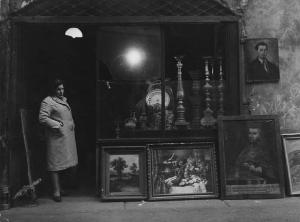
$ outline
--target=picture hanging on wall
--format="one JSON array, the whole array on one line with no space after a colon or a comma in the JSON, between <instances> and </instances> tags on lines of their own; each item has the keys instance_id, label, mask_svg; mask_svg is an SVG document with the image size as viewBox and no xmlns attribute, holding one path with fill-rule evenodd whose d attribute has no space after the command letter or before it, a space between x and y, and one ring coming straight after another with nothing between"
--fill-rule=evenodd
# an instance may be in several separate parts
<instances>
[{"instance_id":1,"label":"picture hanging on wall","mask_svg":"<svg viewBox=\"0 0 300 222\"><path fill-rule=\"evenodd\" d=\"M218 118L219 143L221 190L221 197L222 199L279 198L284 196L284 181L282 163L282 150L279 129L279 125L277 116L271 115L262 115L258 116L223 116Z\"/></svg>"},{"instance_id":2,"label":"picture hanging on wall","mask_svg":"<svg viewBox=\"0 0 300 222\"><path fill-rule=\"evenodd\" d=\"M247 39L245 45L245 67L246 83L272 82L278 82L280 78L279 65L278 41L278 40L274 38L258 38L256 39Z\"/></svg>"},{"instance_id":3,"label":"picture hanging on wall","mask_svg":"<svg viewBox=\"0 0 300 222\"><path fill-rule=\"evenodd\" d=\"M287 172L288 186L288 191L290 195L299 195L300 193L300 133L292 133L288 134L282 134L282 138L285 155L285 160Z\"/></svg>"}]
</instances>

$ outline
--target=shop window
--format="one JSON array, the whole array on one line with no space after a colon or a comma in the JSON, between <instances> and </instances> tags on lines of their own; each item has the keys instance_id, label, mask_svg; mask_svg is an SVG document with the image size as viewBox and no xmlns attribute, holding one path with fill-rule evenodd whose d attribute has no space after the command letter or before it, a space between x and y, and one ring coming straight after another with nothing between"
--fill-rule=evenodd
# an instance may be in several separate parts
<instances>
[{"instance_id":1,"label":"shop window","mask_svg":"<svg viewBox=\"0 0 300 222\"><path fill-rule=\"evenodd\" d=\"M213 23L211 24L171 24L134 26L136 25L106 26L99 28L97 36L97 78L98 90L97 94L98 100L98 137L103 138L162 136L171 132L197 132L215 128L218 115L238 114L238 73L237 24Z\"/></svg>"}]
</instances>

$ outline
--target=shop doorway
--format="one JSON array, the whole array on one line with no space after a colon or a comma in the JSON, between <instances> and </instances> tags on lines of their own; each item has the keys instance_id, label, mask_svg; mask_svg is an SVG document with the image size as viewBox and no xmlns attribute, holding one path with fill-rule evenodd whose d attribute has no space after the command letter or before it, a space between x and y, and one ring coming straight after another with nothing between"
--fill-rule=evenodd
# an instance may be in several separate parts
<instances>
[{"instance_id":1,"label":"shop doorway","mask_svg":"<svg viewBox=\"0 0 300 222\"><path fill-rule=\"evenodd\" d=\"M96 62L95 52L96 44L96 34L94 26L84 25L78 26L83 33L83 38L72 38L65 35L65 31L72 25L54 24L22 24L20 27L19 63L18 61L17 99L21 107L31 111L34 121L38 119L38 114L40 103L49 93L49 83L58 77L64 81L65 89L65 94L71 107L74 120L76 125L75 129L79 162L77 172L77 177L73 180L69 177L65 178L64 185L71 189L78 194L95 194L95 157L96 135ZM45 167L33 165L38 172L38 176L44 177L40 188L42 196L50 191L51 186ZM44 152L39 152L40 157L44 158ZM43 142L42 134L37 137ZM36 169L40 167L44 169Z\"/></svg>"}]
</instances>

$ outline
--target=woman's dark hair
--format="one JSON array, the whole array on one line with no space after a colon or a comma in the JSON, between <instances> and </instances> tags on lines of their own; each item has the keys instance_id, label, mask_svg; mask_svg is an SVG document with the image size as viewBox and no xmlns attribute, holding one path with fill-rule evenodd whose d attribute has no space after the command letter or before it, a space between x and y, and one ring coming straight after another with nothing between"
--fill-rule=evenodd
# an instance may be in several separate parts
<instances>
[{"instance_id":1,"label":"woman's dark hair","mask_svg":"<svg viewBox=\"0 0 300 222\"><path fill-rule=\"evenodd\" d=\"M51 94L55 94L55 92L58 86L59 86L64 84L62 80L60 79L56 79L51 83L50 88Z\"/></svg>"}]
</instances>

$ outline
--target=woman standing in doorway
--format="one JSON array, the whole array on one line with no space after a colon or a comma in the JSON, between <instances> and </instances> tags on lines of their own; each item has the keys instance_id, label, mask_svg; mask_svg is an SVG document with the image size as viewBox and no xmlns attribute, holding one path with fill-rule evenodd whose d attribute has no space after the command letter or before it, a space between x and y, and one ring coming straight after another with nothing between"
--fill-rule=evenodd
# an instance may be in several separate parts
<instances>
[{"instance_id":1,"label":"woman standing in doorway","mask_svg":"<svg viewBox=\"0 0 300 222\"><path fill-rule=\"evenodd\" d=\"M60 175L61 171L65 170L71 167L75 167L78 163L77 151L75 138L75 134L74 129L75 127L70 107L64 94L64 83L58 79L53 82L52 89L51 96L46 97L41 103L39 115L39 122L45 126L46 130L47 162L47 167L50 174L53 186L53 200L60 203L61 199L62 191L60 181Z\"/></svg>"}]
</instances>

